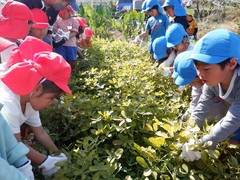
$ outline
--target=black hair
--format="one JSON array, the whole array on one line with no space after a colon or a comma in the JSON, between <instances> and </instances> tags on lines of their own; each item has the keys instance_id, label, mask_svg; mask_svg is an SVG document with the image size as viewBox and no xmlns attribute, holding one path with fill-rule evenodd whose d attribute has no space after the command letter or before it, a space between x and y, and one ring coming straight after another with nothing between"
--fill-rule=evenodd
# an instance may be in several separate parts
<instances>
[{"instance_id":1,"label":"black hair","mask_svg":"<svg viewBox=\"0 0 240 180\"><path fill-rule=\"evenodd\" d=\"M58 87L54 82L49 80L46 80L41 83L43 88L42 94L47 93L55 93L57 97L58 96L62 93L63 93L63 90Z\"/></svg>"},{"instance_id":2,"label":"black hair","mask_svg":"<svg viewBox=\"0 0 240 180\"><path fill-rule=\"evenodd\" d=\"M158 5L154 5L151 9L152 10L153 9L157 9L158 11Z\"/></svg>"},{"instance_id":3,"label":"black hair","mask_svg":"<svg viewBox=\"0 0 240 180\"><path fill-rule=\"evenodd\" d=\"M221 67L222 71L228 63L229 64L231 59L233 58L229 58L219 63L216 63ZM234 68L238 67L238 63L237 66Z\"/></svg>"},{"instance_id":4,"label":"black hair","mask_svg":"<svg viewBox=\"0 0 240 180\"><path fill-rule=\"evenodd\" d=\"M166 6L164 7L164 11L165 11L169 8L175 9L174 8L174 6L170 5L171 6Z\"/></svg>"}]
</instances>

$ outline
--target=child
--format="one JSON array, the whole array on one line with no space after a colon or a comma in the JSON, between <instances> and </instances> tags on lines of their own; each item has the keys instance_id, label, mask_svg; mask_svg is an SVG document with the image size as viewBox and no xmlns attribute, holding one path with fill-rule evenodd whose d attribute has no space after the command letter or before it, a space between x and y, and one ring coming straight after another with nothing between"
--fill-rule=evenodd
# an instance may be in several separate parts
<instances>
[{"instance_id":1,"label":"child","mask_svg":"<svg viewBox=\"0 0 240 180\"><path fill-rule=\"evenodd\" d=\"M153 55L152 44L155 39L162 36L165 36L166 30L169 25L169 22L167 17L164 13L163 15L163 11L158 1L156 0L147 0L145 6L145 12L150 16L151 16L147 21L146 27L145 28L145 32L142 33L136 37L134 41L145 41L146 38L149 34L150 36L148 51L149 51L151 60L154 61Z\"/></svg>"},{"instance_id":2,"label":"child","mask_svg":"<svg viewBox=\"0 0 240 180\"><path fill-rule=\"evenodd\" d=\"M0 175L0 179L7 179L5 180L11 179L15 179L24 180L27 178L30 180L34 180L34 176L32 170L31 162L26 156L26 155L29 151L29 149L19 141L18 143L12 132L9 126L4 118L1 113L1 110L3 105L1 103L0 106L0 144L1 142L0 151L0 164L1 168ZM9 47L13 45L13 43L5 39L0 37L0 52Z\"/></svg>"},{"instance_id":3,"label":"child","mask_svg":"<svg viewBox=\"0 0 240 180\"><path fill-rule=\"evenodd\" d=\"M189 24L189 26L186 30L186 31L188 34L190 38L190 39L195 40L197 40L197 36L198 28L196 20L192 17L194 17L194 10L192 9L187 9L187 13L186 18Z\"/></svg>"},{"instance_id":4,"label":"child","mask_svg":"<svg viewBox=\"0 0 240 180\"><path fill-rule=\"evenodd\" d=\"M71 70L70 66L61 56L56 53L45 51L31 55L34 59L25 60L20 56L14 56L17 63L13 63L8 70L3 73L0 77L0 102L4 104L1 112L8 123L18 141L21 142L20 126L24 123L27 123L30 127L36 138L47 150L53 149L54 153L59 151L43 127L39 115L39 111L46 108L54 102L56 98L60 96L64 92L70 94L72 94L68 86L68 82L70 78ZM38 164L38 168L42 169L42 173L46 178L57 172L60 167L55 166L55 162L62 162L67 160L67 157L62 153L58 156L47 156L36 151L32 147L28 146L30 150L27 156L34 163Z\"/></svg>"},{"instance_id":5,"label":"child","mask_svg":"<svg viewBox=\"0 0 240 180\"><path fill-rule=\"evenodd\" d=\"M179 86L183 86L188 85L192 87L192 93L191 91L192 99L189 107L182 117L182 120L185 121L187 120L197 105L200 97L202 93L203 82L201 80L197 75L197 73L193 63L193 61L188 60L192 52L193 51L186 51L181 53L175 58L174 67L177 61L178 62L175 68L174 68L176 75L175 83ZM208 117L209 122L214 119L221 119L225 114L228 108L228 105L223 102L219 97L216 97L212 99L213 103L207 116L205 117Z\"/></svg>"},{"instance_id":6,"label":"child","mask_svg":"<svg viewBox=\"0 0 240 180\"><path fill-rule=\"evenodd\" d=\"M78 28L79 26L77 20L73 17L70 15L75 13L71 7L71 6L66 6L68 7L64 10L59 11L59 17L60 17L54 24L53 28L53 32L57 32L58 29L60 29L64 32L70 32L69 37L63 45L54 49L54 51L63 56L66 61L71 65L72 69L76 68L75 67L77 55L76 40L76 36L78 32Z\"/></svg>"},{"instance_id":7,"label":"child","mask_svg":"<svg viewBox=\"0 0 240 180\"><path fill-rule=\"evenodd\" d=\"M189 59L193 60L199 77L204 84L203 92L199 101L190 118L200 127L204 126L205 119L208 112L213 103L212 99L218 96L230 106L225 116L213 126L210 133L202 137L200 141L203 144L211 140L212 144L209 148L214 149L218 144L233 134L237 134L233 137L236 141L240 141L239 132L234 132L240 128L239 101L240 94L239 90L240 76L239 62L240 56L240 39L238 35L225 29L218 29L210 32L205 35L197 42ZM192 143L188 142L183 147L181 157L184 158L189 159L189 145ZM191 151L194 156L197 151ZM195 158L191 158L191 160L195 160Z\"/></svg>"},{"instance_id":8,"label":"child","mask_svg":"<svg viewBox=\"0 0 240 180\"><path fill-rule=\"evenodd\" d=\"M153 46L153 56L156 61L158 65L157 65L159 69L163 70L163 75L165 76L169 76L167 75L171 74L172 70L171 71L175 57L175 53L173 48L167 48L167 44L166 37L164 36L157 38L153 41L152 48Z\"/></svg>"},{"instance_id":9,"label":"child","mask_svg":"<svg viewBox=\"0 0 240 180\"><path fill-rule=\"evenodd\" d=\"M162 6L164 9L166 13L169 17L171 24L175 23L179 23L182 24L185 30L189 27L189 25L186 19L186 11L184 7L182 5L180 0L166 0Z\"/></svg>"},{"instance_id":10,"label":"child","mask_svg":"<svg viewBox=\"0 0 240 180\"><path fill-rule=\"evenodd\" d=\"M80 47L85 49L86 48L92 48L92 44L91 40L93 36L93 33L91 28L89 27L88 27L84 29L83 36L80 40Z\"/></svg>"},{"instance_id":11,"label":"child","mask_svg":"<svg viewBox=\"0 0 240 180\"><path fill-rule=\"evenodd\" d=\"M194 44L190 42L189 43L189 39L187 33L181 24L177 23L173 23L175 24L170 25L166 32L167 47L170 48L172 47L173 48L176 50L176 55L182 52L192 50L194 48Z\"/></svg>"},{"instance_id":12,"label":"child","mask_svg":"<svg viewBox=\"0 0 240 180\"><path fill-rule=\"evenodd\" d=\"M16 47L21 43L23 38L25 38L28 34L32 24L33 24L34 20L33 16L29 8L24 4L19 2L13 1L9 1L3 6L2 11L2 18L0 18L0 37L2 37L10 40L14 42L14 46L12 46L6 49L2 52L1 53L1 63L6 63L9 57L11 50Z\"/></svg>"},{"instance_id":13,"label":"child","mask_svg":"<svg viewBox=\"0 0 240 180\"><path fill-rule=\"evenodd\" d=\"M12 65L19 62L22 62L22 60L26 60L33 59L34 54L37 53L44 51L47 51L52 52L52 47L48 44L37 38L32 36L27 36L18 47L13 49L8 60L6 68L8 68Z\"/></svg>"},{"instance_id":14,"label":"child","mask_svg":"<svg viewBox=\"0 0 240 180\"><path fill-rule=\"evenodd\" d=\"M32 36L33 36L42 40L50 45L52 44L50 40L49 42L49 38L46 38L47 33L48 29L48 19L46 14L43 10L36 8L32 9L31 10L31 11L33 15L35 22L32 26L29 32L29 35Z\"/></svg>"},{"instance_id":15,"label":"child","mask_svg":"<svg viewBox=\"0 0 240 180\"><path fill-rule=\"evenodd\" d=\"M85 28L89 27L88 26L87 23L85 19L81 17L76 17L77 22L78 20L79 25L78 34L76 36L77 53L78 57L82 60L87 60L87 58L84 58L84 50L85 49L81 48L81 44L80 43L81 39L84 39L84 32Z\"/></svg>"}]
</instances>

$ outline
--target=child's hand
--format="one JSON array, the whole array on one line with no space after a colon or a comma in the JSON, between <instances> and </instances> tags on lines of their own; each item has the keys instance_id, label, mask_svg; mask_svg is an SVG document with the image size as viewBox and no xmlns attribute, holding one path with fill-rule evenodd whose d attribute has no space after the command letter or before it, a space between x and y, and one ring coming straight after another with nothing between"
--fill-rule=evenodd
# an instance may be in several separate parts
<instances>
[{"instance_id":1,"label":"child's hand","mask_svg":"<svg viewBox=\"0 0 240 180\"><path fill-rule=\"evenodd\" d=\"M29 180L34 180L34 175L32 171L32 167L30 159L27 163L17 169Z\"/></svg>"},{"instance_id":2,"label":"child's hand","mask_svg":"<svg viewBox=\"0 0 240 180\"><path fill-rule=\"evenodd\" d=\"M58 162L66 162L67 160L67 158L65 154L63 153L59 154L61 155L55 156L47 156L47 157L43 163L38 166L39 169L42 169L42 173L45 178L49 177L56 173L60 168L61 167L54 165Z\"/></svg>"}]
</instances>

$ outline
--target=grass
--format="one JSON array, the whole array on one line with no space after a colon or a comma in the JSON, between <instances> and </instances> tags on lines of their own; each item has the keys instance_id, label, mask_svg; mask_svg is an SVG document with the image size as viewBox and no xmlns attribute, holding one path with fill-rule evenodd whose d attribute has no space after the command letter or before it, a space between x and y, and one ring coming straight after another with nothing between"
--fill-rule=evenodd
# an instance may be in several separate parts
<instances>
[{"instance_id":1,"label":"grass","mask_svg":"<svg viewBox=\"0 0 240 180\"><path fill-rule=\"evenodd\" d=\"M205 34L215 29L227 29L236 33L239 35L240 35L240 8L237 8L233 9L223 10L219 12L206 17L201 21L200 22L197 18L198 24L198 30L199 28L198 34L198 38L200 38Z\"/></svg>"}]
</instances>

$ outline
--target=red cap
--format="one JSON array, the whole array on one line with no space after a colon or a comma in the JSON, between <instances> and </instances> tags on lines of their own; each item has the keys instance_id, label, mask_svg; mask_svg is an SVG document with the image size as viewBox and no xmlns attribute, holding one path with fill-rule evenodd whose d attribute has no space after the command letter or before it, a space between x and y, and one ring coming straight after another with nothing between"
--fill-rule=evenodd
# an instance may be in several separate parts
<instances>
[{"instance_id":1,"label":"red cap","mask_svg":"<svg viewBox=\"0 0 240 180\"><path fill-rule=\"evenodd\" d=\"M0 36L6 38L10 38L14 39L23 38L28 35L29 30L28 21L30 21L34 22L34 19L32 14L30 10L25 4L15 1L9 1L5 3L2 9L2 18L0 18Z\"/></svg>"},{"instance_id":2,"label":"red cap","mask_svg":"<svg viewBox=\"0 0 240 180\"><path fill-rule=\"evenodd\" d=\"M88 27L88 26L85 19L81 17L76 17L76 19L81 27L85 28Z\"/></svg>"},{"instance_id":3,"label":"red cap","mask_svg":"<svg viewBox=\"0 0 240 180\"><path fill-rule=\"evenodd\" d=\"M48 18L46 14L43 10L36 8L32 9L31 10L31 11L33 15L35 22L32 27L32 28L43 29L47 28L49 24L48 23Z\"/></svg>"},{"instance_id":4,"label":"red cap","mask_svg":"<svg viewBox=\"0 0 240 180\"><path fill-rule=\"evenodd\" d=\"M58 14L61 15L62 15L68 12L69 13L71 14L69 15L74 15L74 11L72 7L69 5L65 8L67 9L61 10L60 10Z\"/></svg>"},{"instance_id":5,"label":"red cap","mask_svg":"<svg viewBox=\"0 0 240 180\"><path fill-rule=\"evenodd\" d=\"M0 52L4 51L4 50L13 45L14 45L14 43L8 40L1 37L0 38Z\"/></svg>"},{"instance_id":6,"label":"red cap","mask_svg":"<svg viewBox=\"0 0 240 180\"><path fill-rule=\"evenodd\" d=\"M71 71L71 67L64 58L60 55L54 52L50 52L44 51L46 52L37 53L34 55L33 60L26 61L17 63L11 66L8 70L1 74L1 80L15 93L19 95L25 95L29 94L34 90L35 86L39 83L41 79L45 78L53 82L61 89L66 93L71 94L71 90L69 89L68 84L70 77Z\"/></svg>"},{"instance_id":7,"label":"red cap","mask_svg":"<svg viewBox=\"0 0 240 180\"><path fill-rule=\"evenodd\" d=\"M34 54L39 52L46 51L52 52L52 47L48 44L41 40L35 37L31 36L27 36L19 46L11 51L10 56L8 60L7 65L6 67L10 67L12 65L16 63L21 62L25 60L33 60L33 58Z\"/></svg>"},{"instance_id":8,"label":"red cap","mask_svg":"<svg viewBox=\"0 0 240 180\"><path fill-rule=\"evenodd\" d=\"M91 28L87 27L89 28L85 28L84 33L86 37L93 37L93 33Z\"/></svg>"}]
</instances>

